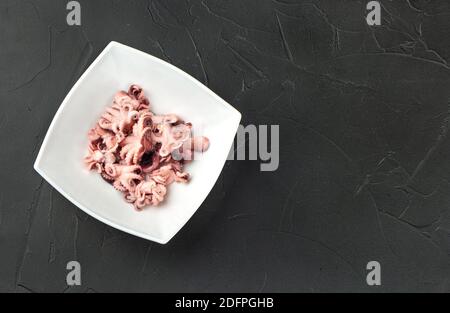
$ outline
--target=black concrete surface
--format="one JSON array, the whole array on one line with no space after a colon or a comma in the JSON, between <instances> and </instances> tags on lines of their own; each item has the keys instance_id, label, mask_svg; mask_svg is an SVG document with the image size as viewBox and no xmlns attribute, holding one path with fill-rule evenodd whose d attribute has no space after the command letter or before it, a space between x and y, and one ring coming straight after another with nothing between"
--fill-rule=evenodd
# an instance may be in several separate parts
<instances>
[{"instance_id":1,"label":"black concrete surface","mask_svg":"<svg viewBox=\"0 0 450 313\"><path fill-rule=\"evenodd\" d=\"M2 0L0 4L0 242L0 291L9 292L272 292L450 292L450 142L448 133L450 89L450 2L443 0L382 1L382 26L370 27L365 23L366 1L320 0L223 0L81 1L81 26L67 26L67 1L33 0ZM91 62L112 39L162 58L194 76L243 113L243 125L280 124L280 168L274 172L260 172L258 161L228 161L215 187L193 218L171 242L164 246L137 238L109 227L84 214L52 188L33 170L32 165L54 114L70 88ZM66 263L73 260L79 261L82 268L82 286L66 286ZM367 263L374 260L381 264L381 286L366 285Z\"/></svg>"}]
</instances>

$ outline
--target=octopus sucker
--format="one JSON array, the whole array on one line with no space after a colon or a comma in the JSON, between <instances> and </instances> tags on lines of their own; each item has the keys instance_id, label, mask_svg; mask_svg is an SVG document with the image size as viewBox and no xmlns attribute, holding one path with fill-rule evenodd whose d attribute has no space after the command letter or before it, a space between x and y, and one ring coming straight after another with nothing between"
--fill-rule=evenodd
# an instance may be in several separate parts
<instances>
[{"instance_id":1,"label":"octopus sucker","mask_svg":"<svg viewBox=\"0 0 450 313\"><path fill-rule=\"evenodd\" d=\"M174 114L156 115L150 111L150 103L143 90L139 85L133 84L125 91L119 91L114 96L111 106L106 109L94 127L88 131L88 155L83 159L88 169L99 173L101 177L118 191L122 193L125 201L133 205L135 210L140 211L149 206L156 206L165 200L168 191L167 187L173 183L187 183L190 177L189 173L183 171L184 164L192 160L194 152L205 152L209 147L209 139L205 137L192 137L192 124Z\"/></svg>"}]
</instances>

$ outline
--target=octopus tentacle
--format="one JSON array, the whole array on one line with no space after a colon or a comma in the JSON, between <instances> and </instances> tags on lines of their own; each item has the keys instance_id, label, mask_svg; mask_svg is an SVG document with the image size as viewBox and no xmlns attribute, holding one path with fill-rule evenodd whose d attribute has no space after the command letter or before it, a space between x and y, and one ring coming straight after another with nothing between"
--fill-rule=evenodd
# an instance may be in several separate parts
<instances>
[{"instance_id":1,"label":"octopus tentacle","mask_svg":"<svg viewBox=\"0 0 450 313\"><path fill-rule=\"evenodd\" d=\"M133 84L135 85L131 85L128 91L128 95L138 101L138 105L135 109L139 111L149 110L149 102L143 91L143 90L140 86Z\"/></svg>"},{"instance_id":2,"label":"octopus tentacle","mask_svg":"<svg viewBox=\"0 0 450 313\"><path fill-rule=\"evenodd\" d=\"M103 169L103 162L105 161L105 157L103 153L101 152L102 151L89 149L89 153L88 154L85 158L84 160L89 170L93 170L95 169L98 173L102 173Z\"/></svg>"},{"instance_id":3,"label":"octopus tentacle","mask_svg":"<svg viewBox=\"0 0 450 313\"><path fill-rule=\"evenodd\" d=\"M125 160L125 164L137 164L141 159L144 154L152 149L151 132L151 128L147 128L143 131L137 133L133 132L133 135L128 137L124 140L122 144L122 148L120 152L120 157Z\"/></svg>"},{"instance_id":4,"label":"octopus tentacle","mask_svg":"<svg viewBox=\"0 0 450 313\"><path fill-rule=\"evenodd\" d=\"M113 186L117 189L121 191L129 190L133 192L136 186L136 181L140 182L143 178L141 174L142 172L140 165L130 165L110 164L106 164L104 169L107 178L111 177L114 181Z\"/></svg>"},{"instance_id":5,"label":"octopus tentacle","mask_svg":"<svg viewBox=\"0 0 450 313\"><path fill-rule=\"evenodd\" d=\"M157 153L153 153L151 159L151 164L148 166L143 166L142 168L144 173L150 173L157 169L159 167L161 158L159 154Z\"/></svg>"},{"instance_id":6,"label":"octopus tentacle","mask_svg":"<svg viewBox=\"0 0 450 313\"><path fill-rule=\"evenodd\" d=\"M110 130L115 133L127 133L135 123L139 117L139 113L135 110L130 110L130 108L126 106L125 107L120 105L116 104L106 110L106 111L102 116L98 124L103 128L107 130Z\"/></svg>"},{"instance_id":7,"label":"octopus tentacle","mask_svg":"<svg viewBox=\"0 0 450 313\"><path fill-rule=\"evenodd\" d=\"M167 189L164 185L160 184L153 180L144 181L139 184L136 188L135 195L136 199L134 204L136 209L139 210L146 206L150 204L157 205L164 200L164 196L167 194Z\"/></svg>"},{"instance_id":8,"label":"octopus tentacle","mask_svg":"<svg viewBox=\"0 0 450 313\"><path fill-rule=\"evenodd\" d=\"M158 153L163 157L167 156L175 150L181 147L185 141L187 141L190 137L191 130L191 126L185 124L181 124L174 126L168 123L158 124L154 129L152 139L155 143L156 142L160 143L161 147Z\"/></svg>"}]
</instances>

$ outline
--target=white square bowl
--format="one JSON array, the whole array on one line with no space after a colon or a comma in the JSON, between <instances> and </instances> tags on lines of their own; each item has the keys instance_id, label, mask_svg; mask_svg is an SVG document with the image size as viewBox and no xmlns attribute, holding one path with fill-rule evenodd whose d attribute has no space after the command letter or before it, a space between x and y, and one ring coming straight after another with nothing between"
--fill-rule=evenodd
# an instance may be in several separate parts
<instances>
[{"instance_id":1,"label":"white square bowl","mask_svg":"<svg viewBox=\"0 0 450 313\"><path fill-rule=\"evenodd\" d=\"M184 225L196 211L209 193L219 176L233 142L241 117L240 113L197 80L181 70L155 57L116 42L111 42L86 71L72 88L59 108L49 128L34 165L35 170L65 197L89 215L111 226L134 235L163 244L167 243ZM134 83L143 87L151 103L151 110L159 114L174 113L193 124L193 131L198 135L207 136L210 140L210 149L185 167L192 177L188 184L172 184L168 189L168 194L164 202L157 207L149 207L140 212L135 211L131 204L125 202L122 195L96 173L87 171L83 161L88 145L87 132L97 121L106 107L111 105L114 94L119 90L125 90Z\"/></svg>"}]
</instances>

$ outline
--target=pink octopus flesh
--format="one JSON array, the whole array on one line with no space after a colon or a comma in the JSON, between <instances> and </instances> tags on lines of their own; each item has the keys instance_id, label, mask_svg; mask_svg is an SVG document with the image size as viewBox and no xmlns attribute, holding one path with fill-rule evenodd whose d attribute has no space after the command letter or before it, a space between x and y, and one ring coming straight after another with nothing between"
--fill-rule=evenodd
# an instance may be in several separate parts
<instances>
[{"instance_id":1,"label":"pink octopus flesh","mask_svg":"<svg viewBox=\"0 0 450 313\"><path fill-rule=\"evenodd\" d=\"M207 137L192 137L192 124L184 122L181 118L173 114L165 115L155 115L150 110L150 103L143 90L140 86L134 84L129 87L128 91L119 91L114 97L112 105L108 107L97 123L88 133L89 144L88 153L84 161L89 170L95 170L118 191L122 192L126 201L132 203L137 210L141 210L145 207L151 205L155 206L163 201L167 193L167 187L174 182L181 182L186 183L189 179L189 174L183 171L184 164L192 160L195 151L200 152L206 151L210 145Z\"/></svg>"}]
</instances>

